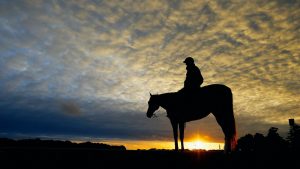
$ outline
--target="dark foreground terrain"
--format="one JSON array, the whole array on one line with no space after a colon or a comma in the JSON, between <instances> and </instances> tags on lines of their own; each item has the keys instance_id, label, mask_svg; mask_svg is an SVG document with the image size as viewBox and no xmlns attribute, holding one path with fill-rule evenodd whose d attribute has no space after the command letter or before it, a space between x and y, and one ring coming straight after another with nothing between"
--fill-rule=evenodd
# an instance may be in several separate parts
<instances>
[{"instance_id":1,"label":"dark foreground terrain","mask_svg":"<svg viewBox=\"0 0 300 169\"><path fill-rule=\"evenodd\" d=\"M178 153L171 151L143 151L113 150L102 150L90 148L26 148L1 148L0 153L1 169L12 168L49 168L53 169L60 168L82 169L87 168L149 168L153 169L160 168L197 168L201 169L212 168L221 168L219 169L229 168L295 168L299 167L299 154L289 152L281 153L277 152L269 153L255 153L251 152L245 153L235 153L230 155L226 155L221 151L189 151Z\"/></svg>"}]
</instances>

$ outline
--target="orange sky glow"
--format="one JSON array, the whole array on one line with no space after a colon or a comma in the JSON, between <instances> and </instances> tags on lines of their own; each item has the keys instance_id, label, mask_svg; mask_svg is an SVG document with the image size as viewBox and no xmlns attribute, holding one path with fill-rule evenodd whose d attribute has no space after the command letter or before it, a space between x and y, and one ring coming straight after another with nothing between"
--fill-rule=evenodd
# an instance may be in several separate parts
<instances>
[{"instance_id":1,"label":"orange sky glow","mask_svg":"<svg viewBox=\"0 0 300 169\"><path fill-rule=\"evenodd\" d=\"M154 148L157 149L170 149L168 150L174 149L174 142L172 141L164 141L156 140L150 141L122 140L111 140L107 141L101 141L101 143L104 143L112 145L123 145L125 146L127 150L136 150L141 149L141 150L145 149L146 150ZM219 149L223 150L224 144L224 143L207 142L202 140L198 140L197 139L193 140L184 142L185 148L185 149L194 150L200 149L209 150L219 150Z\"/></svg>"}]
</instances>

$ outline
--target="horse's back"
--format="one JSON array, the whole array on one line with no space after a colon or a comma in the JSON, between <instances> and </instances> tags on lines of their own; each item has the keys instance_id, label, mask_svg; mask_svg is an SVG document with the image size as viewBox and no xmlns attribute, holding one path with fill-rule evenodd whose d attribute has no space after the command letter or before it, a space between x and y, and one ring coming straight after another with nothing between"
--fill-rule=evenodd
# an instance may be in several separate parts
<instances>
[{"instance_id":1,"label":"horse's back","mask_svg":"<svg viewBox=\"0 0 300 169\"><path fill-rule=\"evenodd\" d=\"M180 102L195 102L193 101L199 102L199 101L203 102L207 101L211 101L212 98L213 100L220 99L225 99L229 97L230 98L232 97L232 93L230 88L225 85L221 84L212 84L210 85L204 86L195 91L191 91L187 92L183 90L177 92L171 93L166 93L166 95L167 95L175 101Z\"/></svg>"},{"instance_id":2,"label":"horse's back","mask_svg":"<svg viewBox=\"0 0 300 169\"><path fill-rule=\"evenodd\" d=\"M226 106L231 104L232 102L232 93L230 88L222 84L213 84L211 85L205 86L201 88L198 96L199 100L199 101L208 106L219 107L223 105Z\"/></svg>"},{"instance_id":3,"label":"horse's back","mask_svg":"<svg viewBox=\"0 0 300 169\"><path fill-rule=\"evenodd\" d=\"M200 92L216 93L231 93L231 89L227 86L222 84L214 84L210 85L204 86L200 88Z\"/></svg>"}]
</instances>

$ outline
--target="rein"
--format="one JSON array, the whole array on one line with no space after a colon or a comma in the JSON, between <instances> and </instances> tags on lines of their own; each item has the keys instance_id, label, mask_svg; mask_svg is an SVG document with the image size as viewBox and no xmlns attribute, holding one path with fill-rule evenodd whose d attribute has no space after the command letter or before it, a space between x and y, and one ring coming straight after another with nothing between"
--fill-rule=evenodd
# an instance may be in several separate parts
<instances>
[{"instance_id":1,"label":"rein","mask_svg":"<svg viewBox=\"0 0 300 169\"><path fill-rule=\"evenodd\" d=\"M161 108L160 106L159 109L156 111L157 113L154 112L152 116L152 118L158 118L160 116L156 114L159 113Z\"/></svg>"}]
</instances>

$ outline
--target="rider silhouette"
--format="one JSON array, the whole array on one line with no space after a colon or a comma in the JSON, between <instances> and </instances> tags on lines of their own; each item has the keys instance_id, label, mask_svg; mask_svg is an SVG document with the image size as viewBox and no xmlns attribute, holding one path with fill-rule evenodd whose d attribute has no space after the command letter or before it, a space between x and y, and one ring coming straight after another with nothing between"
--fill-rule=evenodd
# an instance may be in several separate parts
<instances>
[{"instance_id":1,"label":"rider silhouette","mask_svg":"<svg viewBox=\"0 0 300 169\"><path fill-rule=\"evenodd\" d=\"M186 65L187 74L186 72L186 78L184 82L184 88L182 90L188 93L194 92L198 90L203 82L203 78L200 69L195 65L194 60L192 57L187 57L184 61L184 62Z\"/></svg>"},{"instance_id":2,"label":"rider silhouette","mask_svg":"<svg viewBox=\"0 0 300 169\"><path fill-rule=\"evenodd\" d=\"M179 89L178 94L180 94L182 99L183 99L186 104L195 105L193 104L197 103L200 92L200 87L203 82L203 78L201 74L200 69L195 65L194 60L192 57L187 57L184 61L184 62L186 65L187 74L186 72L186 78L184 82L184 86L180 91Z\"/></svg>"}]
</instances>

